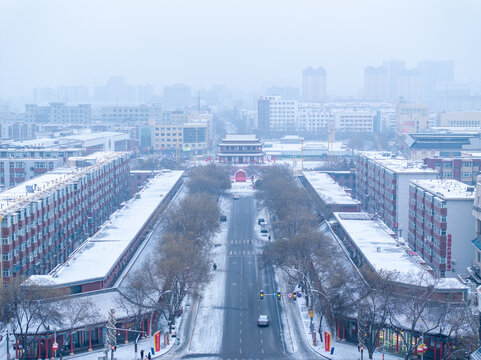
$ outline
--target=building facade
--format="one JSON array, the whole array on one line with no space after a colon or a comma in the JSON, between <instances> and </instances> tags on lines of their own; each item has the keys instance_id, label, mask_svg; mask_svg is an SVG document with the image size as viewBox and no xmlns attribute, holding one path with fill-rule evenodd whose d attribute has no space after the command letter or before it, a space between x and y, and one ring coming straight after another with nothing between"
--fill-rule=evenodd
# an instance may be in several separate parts
<instances>
[{"instance_id":1,"label":"building facade","mask_svg":"<svg viewBox=\"0 0 481 360\"><path fill-rule=\"evenodd\" d=\"M128 123L147 124L151 120L162 120L162 109L160 104L153 104L149 106L144 104L143 105L131 106L123 105L125 106L103 106L100 110L100 119L104 122L117 123L124 124Z\"/></svg>"},{"instance_id":2,"label":"building facade","mask_svg":"<svg viewBox=\"0 0 481 360\"><path fill-rule=\"evenodd\" d=\"M408 228L409 189L410 181L417 179L435 179L439 176L436 171L428 168L421 163L416 163L400 158L395 157L390 153L361 151L357 153L354 160L356 169L356 196L361 202L364 209L371 213L375 213L392 229L398 232L399 237L405 235Z\"/></svg>"},{"instance_id":3,"label":"building facade","mask_svg":"<svg viewBox=\"0 0 481 360\"><path fill-rule=\"evenodd\" d=\"M455 277L460 273L465 273L467 268L471 265L474 258L470 242L475 236L475 218L471 216L474 199L474 187L467 185L456 180L449 179L439 180L412 180L409 189L409 225L407 237L409 245L415 251L433 268L437 276L444 277Z\"/></svg>"},{"instance_id":4,"label":"building facade","mask_svg":"<svg viewBox=\"0 0 481 360\"><path fill-rule=\"evenodd\" d=\"M154 149L162 151L194 151L200 154L204 152L209 145L209 126L208 122L201 121L193 123L172 123L156 124L154 134Z\"/></svg>"},{"instance_id":5,"label":"building facade","mask_svg":"<svg viewBox=\"0 0 481 360\"><path fill-rule=\"evenodd\" d=\"M375 128L374 123L376 112L372 111L337 111L333 113L336 132L351 133L361 133L372 134Z\"/></svg>"},{"instance_id":6,"label":"building facade","mask_svg":"<svg viewBox=\"0 0 481 360\"><path fill-rule=\"evenodd\" d=\"M463 153L457 153L461 156L455 158L451 157L424 158L424 163L430 168L439 172L440 179L452 179L457 180L469 185L476 185L476 180L480 171L481 155L471 156L473 157L463 156Z\"/></svg>"},{"instance_id":7,"label":"building facade","mask_svg":"<svg viewBox=\"0 0 481 360\"><path fill-rule=\"evenodd\" d=\"M29 180L46 172L65 165L63 159L59 158L48 159L36 158L23 159L1 158L0 156L0 191L4 190L22 183L22 182Z\"/></svg>"},{"instance_id":8,"label":"building facade","mask_svg":"<svg viewBox=\"0 0 481 360\"><path fill-rule=\"evenodd\" d=\"M326 70L322 67L317 68L309 67L304 69L302 75L302 96L304 101L309 102L318 102L327 99L327 74Z\"/></svg>"},{"instance_id":9,"label":"building facade","mask_svg":"<svg viewBox=\"0 0 481 360\"><path fill-rule=\"evenodd\" d=\"M249 164L262 163L264 158L263 143L256 135L250 134L226 134L225 138L218 144L219 148L219 152L217 154L218 161L221 163Z\"/></svg>"},{"instance_id":10,"label":"building facade","mask_svg":"<svg viewBox=\"0 0 481 360\"><path fill-rule=\"evenodd\" d=\"M91 104L81 104L73 106L58 102L53 102L46 106L41 106L34 104L25 104L25 120L30 122L47 123L76 124L83 124L90 123L91 119Z\"/></svg>"},{"instance_id":11,"label":"building facade","mask_svg":"<svg viewBox=\"0 0 481 360\"><path fill-rule=\"evenodd\" d=\"M446 112L439 114L439 122L438 126L445 127L474 127L478 128L481 127L481 111L462 111L458 112Z\"/></svg>"},{"instance_id":12,"label":"building facade","mask_svg":"<svg viewBox=\"0 0 481 360\"><path fill-rule=\"evenodd\" d=\"M122 202L129 197L129 157L127 153L107 153L99 152L84 161L84 167L58 168L25 183L0 193L0 207L2 246L2 283L13 277L35 274L45 274L64 261L73 250L99 227Z\"/></svg>"},{"instance_id":13,"label":"building facade","mask_svg":"<svg viewBox=\"0 0 481 360\"><path fill-rule=\"evenodd\" d=\"M396 128L399 133L418 133L424 131L429 128L430 121L429 116L429 108L427 104L410 104L403 102L398 102L396 106Z\"/></svg>"},{"instance_id":14,"label":"building facade","mask_svg":"<svg viewBox=\"0 0 481 360\"><path fill-rule=\"evenodd\" d=\"M191 88L183 84L176 84L171 86L167 86L163 88L164 102L164 108L168 111L186 107L190 106L191 102L192 95Z\"/></svg>"}]
</instances>

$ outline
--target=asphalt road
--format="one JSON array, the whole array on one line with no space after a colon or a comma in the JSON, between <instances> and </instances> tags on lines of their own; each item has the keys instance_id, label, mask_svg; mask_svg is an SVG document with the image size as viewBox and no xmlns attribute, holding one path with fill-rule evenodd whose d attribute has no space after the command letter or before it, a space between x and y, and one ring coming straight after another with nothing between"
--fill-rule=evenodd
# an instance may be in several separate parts
<instances>
[{"instance_id":1,"label":"asphalt road","mask_svg":"<svg viewBox=\"0 0 481 360\"><path fill-rule=\"evenodd\" d=\"M271 268L261 269L256 259L256 234L254 234L255 204L253 196L241 196L240 200L234 200L228 237L227 255L224 324L222 345L220 359L281 359L288 358L285 354L286 350L281 331L280 315L282 310L279 302L272 295L277 289ZM268 327L257 327L257 319L260 314L269 315L270 323ZM259 295L262 288L265 294L263 301Z\"/></svg>"}]
</instances>

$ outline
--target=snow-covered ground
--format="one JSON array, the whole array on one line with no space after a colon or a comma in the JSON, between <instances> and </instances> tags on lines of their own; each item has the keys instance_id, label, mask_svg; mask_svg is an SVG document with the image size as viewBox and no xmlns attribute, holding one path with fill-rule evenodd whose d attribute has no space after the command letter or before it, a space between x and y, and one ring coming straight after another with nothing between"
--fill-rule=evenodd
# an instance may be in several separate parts
<instances>
[{"instance_id":1,"label":"snow-covered ground","mask_svg":"<svg viewBox=\"0 0 481 360\"><path fill-rule=\"evenodd\" d=\"M211 281L206 287L204 291L203 298L198 302L197 306L191 308L191 311L196 311L193 327L191 334L187 334L189 343L187 349L187 353L219 353L222 341L224 311L225 285L226 275L225 271L226 267L226 255L227 235L231 216L232 200L226 197L222 197L220 203L221 214L226 215L228 221L221 223L220 230L213 239L213 243L217 245L214 249L212 256L212 260L217 266L217 270L213 272Z\"/></svg>"}]
</instances>

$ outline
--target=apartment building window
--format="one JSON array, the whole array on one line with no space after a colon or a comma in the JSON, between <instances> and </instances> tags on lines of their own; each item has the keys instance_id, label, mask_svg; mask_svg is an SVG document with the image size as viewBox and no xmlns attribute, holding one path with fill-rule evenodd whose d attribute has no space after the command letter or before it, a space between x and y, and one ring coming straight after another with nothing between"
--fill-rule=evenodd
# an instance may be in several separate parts
<instances>
[{"instance_id":1,"label":"apartment building window","mask_svg":"<svg viewBox=\"0 0 481 360\"><path fill-rule=\"evenodd\" d=\"M447 179L451 179L452 177L452 173L450 172L445 172L443 175L444 178Z\"/></svg>"},{"instance_id":2,"label":"apartment building window","mask_svg":"<svg viewBox=\"0 0 481 360\"><path fill-rule=\"evenodd\" d=\"M472 173L468 172L462 172L462 177L472 177Z\"/></svg>"},{"instance_id":3,"label":"apartment building window","mask_svg":"<svg viewBox=\"0 0 481 360\"><path fill-rule=\"evenodd\" d=\"M472 167L472 163L470 162L463 162L462 165L464 167Z\"/></svg>"},{"instance_id":4,"label":"apartment building window","mask_svg":"<svg viewBox=\"0 0 481 360\"><path fill-rule=\"evenodd\" d=\"M444 168L452 168L452 163L450 162L445 162L443 165Z\"/></svg>"}]
</instances>

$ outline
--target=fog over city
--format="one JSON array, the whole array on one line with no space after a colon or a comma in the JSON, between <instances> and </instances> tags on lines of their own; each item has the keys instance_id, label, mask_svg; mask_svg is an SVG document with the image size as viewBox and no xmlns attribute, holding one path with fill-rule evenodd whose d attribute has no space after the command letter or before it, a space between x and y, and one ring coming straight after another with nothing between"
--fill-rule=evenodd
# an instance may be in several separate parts
<instances>
[{"instance_id":1,"label":"fog over city","mask_svg":"<svg viewBox=\"0 0 481 360\"><path fill-rule=\"evenodd\" d=\"M153 360L312 360L481 360L481 0L0 0L0 360Z\"/></svg>"},{"instance_id":2,"label":"fog over city","mask_svg":"<svg viewBox=\"0 0 481 360\"><path fill-rule=\"evenodd\" d=\"M70 85L86 85L91 87L104 83L112 75L122 75L132 84L152 84L157 89L173 83L185 83L197 89L217 84L257 92L270 85L299 86L301 70L308 66L323 66L329 73L328 92L334 96L358 96L362 88L363 70L368 65L377 66L389 59L404 60L410 68L425 59L455 60L455 80L479 84L481 80L481 48L479 44L481 3L475 0L461 1L359 1L355 0L327 1L302 0L298 1L226 1L222 0L192 1L166 1L144 0L137 1L97 0L71 1L5 0L0 3L0 98L10 100L29 99L35 87Z\"/></svg>"}]
</instances>

